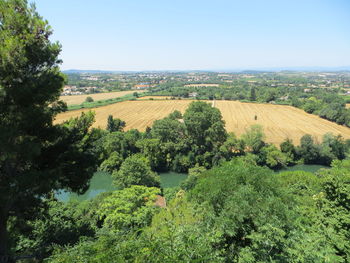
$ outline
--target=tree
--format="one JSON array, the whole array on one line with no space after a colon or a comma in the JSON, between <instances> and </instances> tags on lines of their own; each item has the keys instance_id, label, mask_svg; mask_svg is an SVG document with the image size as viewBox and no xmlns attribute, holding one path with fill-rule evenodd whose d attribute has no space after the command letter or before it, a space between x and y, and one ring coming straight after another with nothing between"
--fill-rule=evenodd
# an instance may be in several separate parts
<instances>
[{"instance_id":1,"label":"tree","mask_svg":"<svg viewBox=\"0 0 350 263\"><path fill-rule=\"evenodd\" d=\"M109 115L107 121L107 126L106 128L109 132L122 131L126 124L125 122L118 118L114 119L112 115Z\"/></svg>"},{"instance_id":2,"label":"tree","mask_svg":"<svg viewBox=\"0 0 350 263\"><path fill-rule=\"evenodd\" d=\"M215 262L213 263L225 262L221 255L221 251L217 249L218 233L213 229L207 229L203 227L202 214L200 210L196 210L193 204L187 200L182 191L180 191L175 199L167 205L167 209L163 209L153 217L151 226L146 228L142 235L147 245L147 249L142 249L149 252L140 256L141 261L154 262ZM138 255L143 252L141 249Z\"/></svg>"},{"instance_id":3,"label":"tree","mask_svg":"<svg viewBox=\"0 0 350 263\"><path fill-rule=\"evenodd\" d=\"M217 241L215 246L225 258L225 262L326 262L348 262L340 259L337 247L344 250L349 247L347 244L349 239L342 227L337 237L332 229L327 227L327 223L339 227L341 221L333 220L342 213L343 219L342 223L348 223L348 204L349 188L348 183L341 185L339 191L330 191L346 208L340 206L338 212L326 210L325 212L333 212L332 218L328 216L329 222L324 223L327 217L323 217L321 211L324 200L321 184L323 180L311 173L299 172L289 172L282 175L274 174L271 170L254 165L251 159L239 157L219 167L213 168L198 179L197 183L193 190L189 192L189 200L192 205L198 205L202 206L200 211L204 211L202 221L206 222L207 230L202 229L203 232L215 230ZM338 179L343 178L344 169ZM348 182L348 176L341 181ZM339 186L338 181L334 184Z\"/></svg>"},{"instance_id":4,"label":"tree","mask_svg":"<svg viewBox=\"0 0 350 263\"><path fill-rule=\"evenodd\" d=\"M35 254L37 259L42 259L51 254L54 247L59 245L61 246L74 245L82 236L91 237L95 235L95 219L91 216L92 206L92 201L85 201L81 202L77 201L70 201L67 203L60 202L53 199L44 200L44 206L38 218L28 222L28 233L17 236L15 242L17 251L22 254Z\"/></svg>"},{"instance_id":5,"label":"tree","mask_svg":"<svg viewBox=\"0 0 350 263\"><path fill-rule=\"evenodd\" d=\"M82 192L87 189L89 180L95 169L95 159L91 151L91 139L89 129L94 119L94 114L86 114L80 119L71 120L63 125L53 125L53 119L56 114L66 109L65 103L58 101L64 82L64 78L59 69L60 60L58 58L61 48L58 43L51 43L49 39L52 31L47 22L42 19L36 11L34 6L28 7L26 0L0 0L0 146L0 256L9 254L9 248L7 228L9 216L13 220L24 220L35 217L44 197L49 195L52 190L65 189L73 191Z\"/></svg>"},{"instance_id":6,"label":"tree","mask_svg":"<svg viewBox=\"0 0 350 263\"><path fill-rule=\"evenodd\" d=\"M123 158L120 153L116 152L112 152L108 158L106 159L101 163L100 168L101 170L106 172L111 173L119 168L123 161Z\"/></svg>"},{"instance_id":7,"label":"tree","mask_svg":"<svg viewBox=\"0 0 350 263\"><path fill-rule=\"evenodd\" d=\"M283 251L285 239L288 234L292 232L290 223L294 215L292 197L279 187L279 185L271 170L251 164L251 160L241 157L229 162L220 167L213 168L200 177L195 187L190 193L190 200L192 204L202 204L202 208L205 212L203 220L208 220L208 229L215 229L221 241L217 243L217 249L222 250L222 254L226 256L226 262L284 262L283 260L277 261ZM246 260L249 255L250 260Z\"/></svg>"},{"instance_id":8,"label":"tree","mask_svg":"<svg viewBox=\"0 0 350 263\"><path fill-rule=\"evenodd\" d=\"M319 158L319 149L315 143L311 135L307 134L303 136L300 141L300 146L297 148L298 150L299 155L303 158L305 163L308 164L317 163L317 162Z\"/></svg>"},{"instance_id":9,"label":"tree","mask_svg":"<svg viewBox=\"0 0 350 263\"><path fill-rule=\"evenodd\" d=\"M273 89L268 89L267 91L266 89L265 95L264 93L263 100L266 102L270 102L276 99L276 91Z\"/></svg>"},{"instance_id":10,"label":"tree","mask_svg":"<svg viewBox=\"0 0 350 263\"><path fill-rule=\"evenodd\" d=\"M89 97L86 97L85 102L89 103L94 101L92 97L91 96L87 96Z\"/></svg>"},{"instance_id":11,"label":"tree","mask_svg":"<svg viewBox=\"0 0 350 263\"><path fill-rule=\"evenodd\" d=\"M303 108L306 112L311 113L318 111L322 106L322 101L317 99L314 97L310 97L306 102L303 107Z\"/></svg>"},{"instance_id":12,"label":"tree","mask_svg":"<svg viewBox=\"0 0 350 263\"><path fill-rule=\"evenodd\" d=\"M214 148L217 149L225 142L227 137L227 133L225 129L225 123L222 119L221 113L218 109L213 107L209 104L205 102L197 101L199 102L192 102L189 106L184 115L184 121L188 135L194 144L198 146L198 154L202 154L207 151L212 151Z\"/></svg>"},{"instance_id":13,"label":"tree","mask_svg":"<svg viewBox=\"0 0 350 263\"><path fill-rule=\"evenodd\" d=\"M159 139L141 139L136 142L136 147L138 147L143 155L144 156L148 159L151 169L155 170L159 170L165 166L165 159L166 159L162 150L159 146L160 146L160 142Z\"/></svg>"},{"instance_id":14,"label":"tree","mask_svg":"<svg viewBox=\"0 0 350 263\"><path fill-rule=\"evenodd\" d=\"M281 152L287 154L287 155L290 159L290 161L291 161L295 160L296 156L296 150L294 145L291 139L286 139L285 141L280 144L280 146Z\"/></svg>"},{"instance_id":15,"label":"tree","mask_svg":"<svg viewBox=\"0 0 350 263\"><path fill-rule=\"evenodd\" d=\"M148 225L151 221L155 208L154 203L156 199L156 195L160 194L160 188L142 186L138 185L134 185L123 189L124 190L115 191L105 198L102 201L97 211L98 215L103 222L104 227L107 227L117 231L126 230L129 228L137 228Z\"/></svg>"},{"instance_id":16,"label":"tree","mask_svg":"<svg viewBox=\"0 0 350 263\"><path fill-rule=\"evenodd\" d=\"M350 210L350 160L341 161L337 160L332 162L332 169L325 169L320 171L320 175L322 180L323 191L318 194L315 198L321 209L323 215L319 219L319 224L324 226L328 231L328 232L333 234L331 241L339 256L343 257L344 261L341 262L349 262L350 258L350 253L349 249L350 245L350 222L349 218Z\"/></svg>"},{"instance_id":17,"label":"tree","mask_svg":"<svg viewBox=\"0 0 350 263\"><path fill-rule=\"evenodd\" d=\"M259 152L261 148L265 145L264 141L265 135L264 135L262 126L258 125L252 125L247 131L246 129L246 133L242 135L242 139L245 143L245 144L248 148L248 150L255 154Z\"/></svg>"},{"instance_id":18,"label":"tree","mask_svg":"<svg viewBox=\"0 0 350 263\"><path fill-rule=\"evenodd\" d=\"M333 160L338 159L340 160L345 159L347 150L346 145L341 135L337 136L336 136L331 133L328 133L323 136L323 140L321 145L320 148L320 154L325 164L330 165Z\"/></svg>"},{"instance_id":19,"label":"tree","mask_svg":"<svg viewBox=\"0 0 350 263\"><path fill-rule=\"evenodd\" d=\"M256 101L256 91L254 87L252 87L250 91L250 100L252 101Z\"/></svg>"},{"instance_id":20,"label":"tree","mask_svg":"<svg viewBox=\"0 0 350 263\"><path fill-rule=\"evenodd\" d=\"M162 142L169 142L178 143L182 140L183 140L186 134L185 127L185 125L177 120L178 119L165 118L164 119L158 120L155 121L152 127L151 133L153 137L160 138L158 139Z\"/></svg>"},{"instance_id":21,"label":"tree","mask_svg":"<svg viewBox=\"0 0 350 263\"><path fill-rule=\"evenodd\" d=\"M183 182L182 181L180 186L183 190L187 191L191 189L195 186L200 175L206 171L205 167L204 167L197 165L194 167L189 169L188 173L188 177Z\"/></svg>"},{"instance_id":22,"label":"tree","mask_svg":"<svg viewBox=\"0 0 350 263\"><path fill-rule=\"evenodd\" d=\"M176 110L175 111L168 115L168 118L173 120L182 119L183 117L180 111Z\"/></svg>"},{"instance_id":23,"label":"tree","mask_svg":"<svg viewBox=\"0 0 350 263\"><path fill-rule=\"evenodd\" d=\"M237 136L233 133L229 133L227 139L224 143L220 148L220 151L222 154L226 159L230 159L233 156L238 155L242 155L244 154L245 146L245 142L242 140L236 137Z\"/></svg>"},{"instance_id":24,"label":"tree","mask_svg":"<svg viewBox=\"0 0 350 263\"><path fill-rule=\"evenodd\" d=\"M112 176L117 187L122 188L130 187L132 185L142 185L150 187L160 187L160 181L159 177L156 173L152 171L148 159L140 154L135 154L125 159L121 166L119 171L115 171Z\"/></svg>"},{"instance_id":25,"label":"tree","mask_svg":"<svg viewBox=\"0 0 350 263\"><path fill-rule=\"evenodd\" d=\"M271 144L271 145L264 146L261 150L261 152L264 156L265 158L264 162L266 163L268 167L273 169L280 168L287 166L290 160L286 154L278 150L277 147Z\"/></svg>"}]
</instances>

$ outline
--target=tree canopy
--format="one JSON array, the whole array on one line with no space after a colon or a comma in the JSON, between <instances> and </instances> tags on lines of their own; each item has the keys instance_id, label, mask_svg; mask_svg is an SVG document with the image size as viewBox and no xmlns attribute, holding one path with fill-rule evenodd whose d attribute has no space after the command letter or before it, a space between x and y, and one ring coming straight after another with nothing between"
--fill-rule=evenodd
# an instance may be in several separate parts
<instances>
[{"instance_id":1,"label":"tree canopy","mask_svg":"<svg viewBox=\"0 0 350 263\"><path fill-rule=\"evenodd\" d=\"M160 181L159 176L154 172L151 169L148 159L140 154L136 154L129 157L125 159L119 170L116 170L113 174L113 178L117 187L124 188L129 187L133 185L142 185L151 187L156 186L154 187L159 187Z\"/></svg>"},{"instance_id":2,"label":"tree canopy","mask_svg":"<svg viewBox=\"0 0 350 263\"><path fill-rule=\"evenodd\" d=\"M64 76L60 73L58 56L62 47L57 43L52 43L49 38L52 33L50 26L36 11L33 5L29 6L25 0L0 0L0 152L0 255L7 255L9 251L7 236L7 224L10 216L15 220L23 220L34 217L43 197L49 195L54 189L66 189L81 192L87 189L88 182L95 168L95 158L91 151L91 138L89 128L94 119L93 114L84 114L82 118L73 120L61 125L53 125L53 120L56 114L64 110L67 106L58 99L65 80Z\"/></svg>"}]
</instances>

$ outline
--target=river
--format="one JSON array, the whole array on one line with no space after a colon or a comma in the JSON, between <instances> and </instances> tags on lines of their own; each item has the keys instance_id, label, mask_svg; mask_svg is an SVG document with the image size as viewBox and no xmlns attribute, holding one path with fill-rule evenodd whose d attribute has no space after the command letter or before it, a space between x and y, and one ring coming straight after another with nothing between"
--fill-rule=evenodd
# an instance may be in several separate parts
<instances>
[{"instance_id":1,"label":"river","mask_svg":"<svg viewBox=\"0 0 350 263\"><path fill-rule=\"evenodd\" d=\"M57 194L56 195L57 199L61 201L66 202L71 199L81 201L85 200L90 199L103 192L117 190L117 188L113 185L111 176L109 173L98 171L93 176L91 180L89 189L82 195L78 195L74 193L63 191ZM168 172L164 173L159 173L161 181L161 188L167 188L179 186L181 182L187 178L187 174L184 174L172 172ZM328 168L330 167L319 165L302 165L298 165L292 166L275 172L296 171L300 170L310 172L315 172L322 168Z\"/></svg>"},{"instance_id":2,"label":"river","mask_svg":"<svg viewBox=\"0 0 350 263\"><path fill-rule=\"evenodd\" d=\"M62 191L56 194L57 199L60 201L66 202L71 199L82 201L90 199L103 192L117 190L117 189L114 185L113 187L112 178L109 173L98 171L93 176L90 182L90 186L88 190L82 195L76 195L78 194ZM181 182L187 178L187 174L184 174L172 172L168 172L164 173L159 173L162 188L166 188L178 186Z\"/></svg>"}]
</instances>

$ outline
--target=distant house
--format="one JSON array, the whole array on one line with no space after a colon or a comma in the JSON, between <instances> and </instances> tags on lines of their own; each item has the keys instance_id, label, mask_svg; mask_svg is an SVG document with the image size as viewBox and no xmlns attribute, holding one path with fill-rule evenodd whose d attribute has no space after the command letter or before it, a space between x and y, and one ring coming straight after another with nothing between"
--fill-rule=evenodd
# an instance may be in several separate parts
<instances>
[{"instance_id":1,"label":"distant house","mask_svg":"<svg viewBox=\"0 0 350 263\"><path fill-rule=\"evenodd\" d=\"M277 99L281 100L289 100L289 96L287 95L285 96L283 96Z\"/></svg>"},{"instance_id":2,"label":"distant house","mask_svg":"<svg viewBox=\"0 0 350 263\"><path fill-rule=\"evenodd\" d=\"M138 84L134 86L133 89L135 89L140 90L149 88L151 86L148 84Z\"/></svg>"},{"instance_id":3,"label":"distant house","mask_svg":"<svg viewBox=\"0 0 350 263\"><path fill-rule=\"evenodd\" d=\"M200 84L189 84L183 86L185 87L219 87L219 84L208 84L202 83Z\"/></svg>"},{"instance_id":4,"label":"distant house","mask_svg":"<svg viewBox=\"0 0 350 263\"><path fill-rule=\"evenodd\" d=\"M82 77L82 79L94 81L97 81L98 79L98 77L90 76L85 76L87 77Z\"/></svg>"},{"instance_id":5,"label":"distant house","mask_svg":"<svg viewBox=\"0 0 350 263\"><path fill-rule=\"evenodd\" d=\"M285 101L289 99L289 96L287 95L285 96L283 96L278 99L281 100Z\"/></svg>"},{"instance_id":6,"label":"distant house","mask_svg":"<svg viewBox=\"0 0 350 263\"><path fill-rule=\"evenodd\" d=\"M308 93L312 91L310 90L312 89L306 88L304 89L304 93Z\"/></svg>"},{"instance_id":7,"label":"distant house","mask_svg":"<svg viewBox=\"0 0 350 263\"><path fill-rule=\"evenodd\" d=\"M192 92L188 94L189 97L194 98L198 96L198 93L196 92Z\"/></svg>"}]
</instances>

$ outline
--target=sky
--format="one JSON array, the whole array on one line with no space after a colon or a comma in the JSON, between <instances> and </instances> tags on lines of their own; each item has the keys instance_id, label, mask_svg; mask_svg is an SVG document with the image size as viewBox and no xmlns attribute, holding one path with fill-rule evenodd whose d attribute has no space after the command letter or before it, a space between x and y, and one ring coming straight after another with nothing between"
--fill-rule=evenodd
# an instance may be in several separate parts
<instances>
[{"instance_id":1,"label":"sky","mask_svg":"<svg viewBox=\"0 0 350 263\"><path fill-rule=\"evenodd\" d=\"M54 31L51 40L60 42L62 46L61 57L63 61L62 69L142 71L140 70L233 70L299 67L333 67L350 66L350 0L199 0L29 0L35 3L39 14L48 20Z\"/></svg>"}]
</instances>

